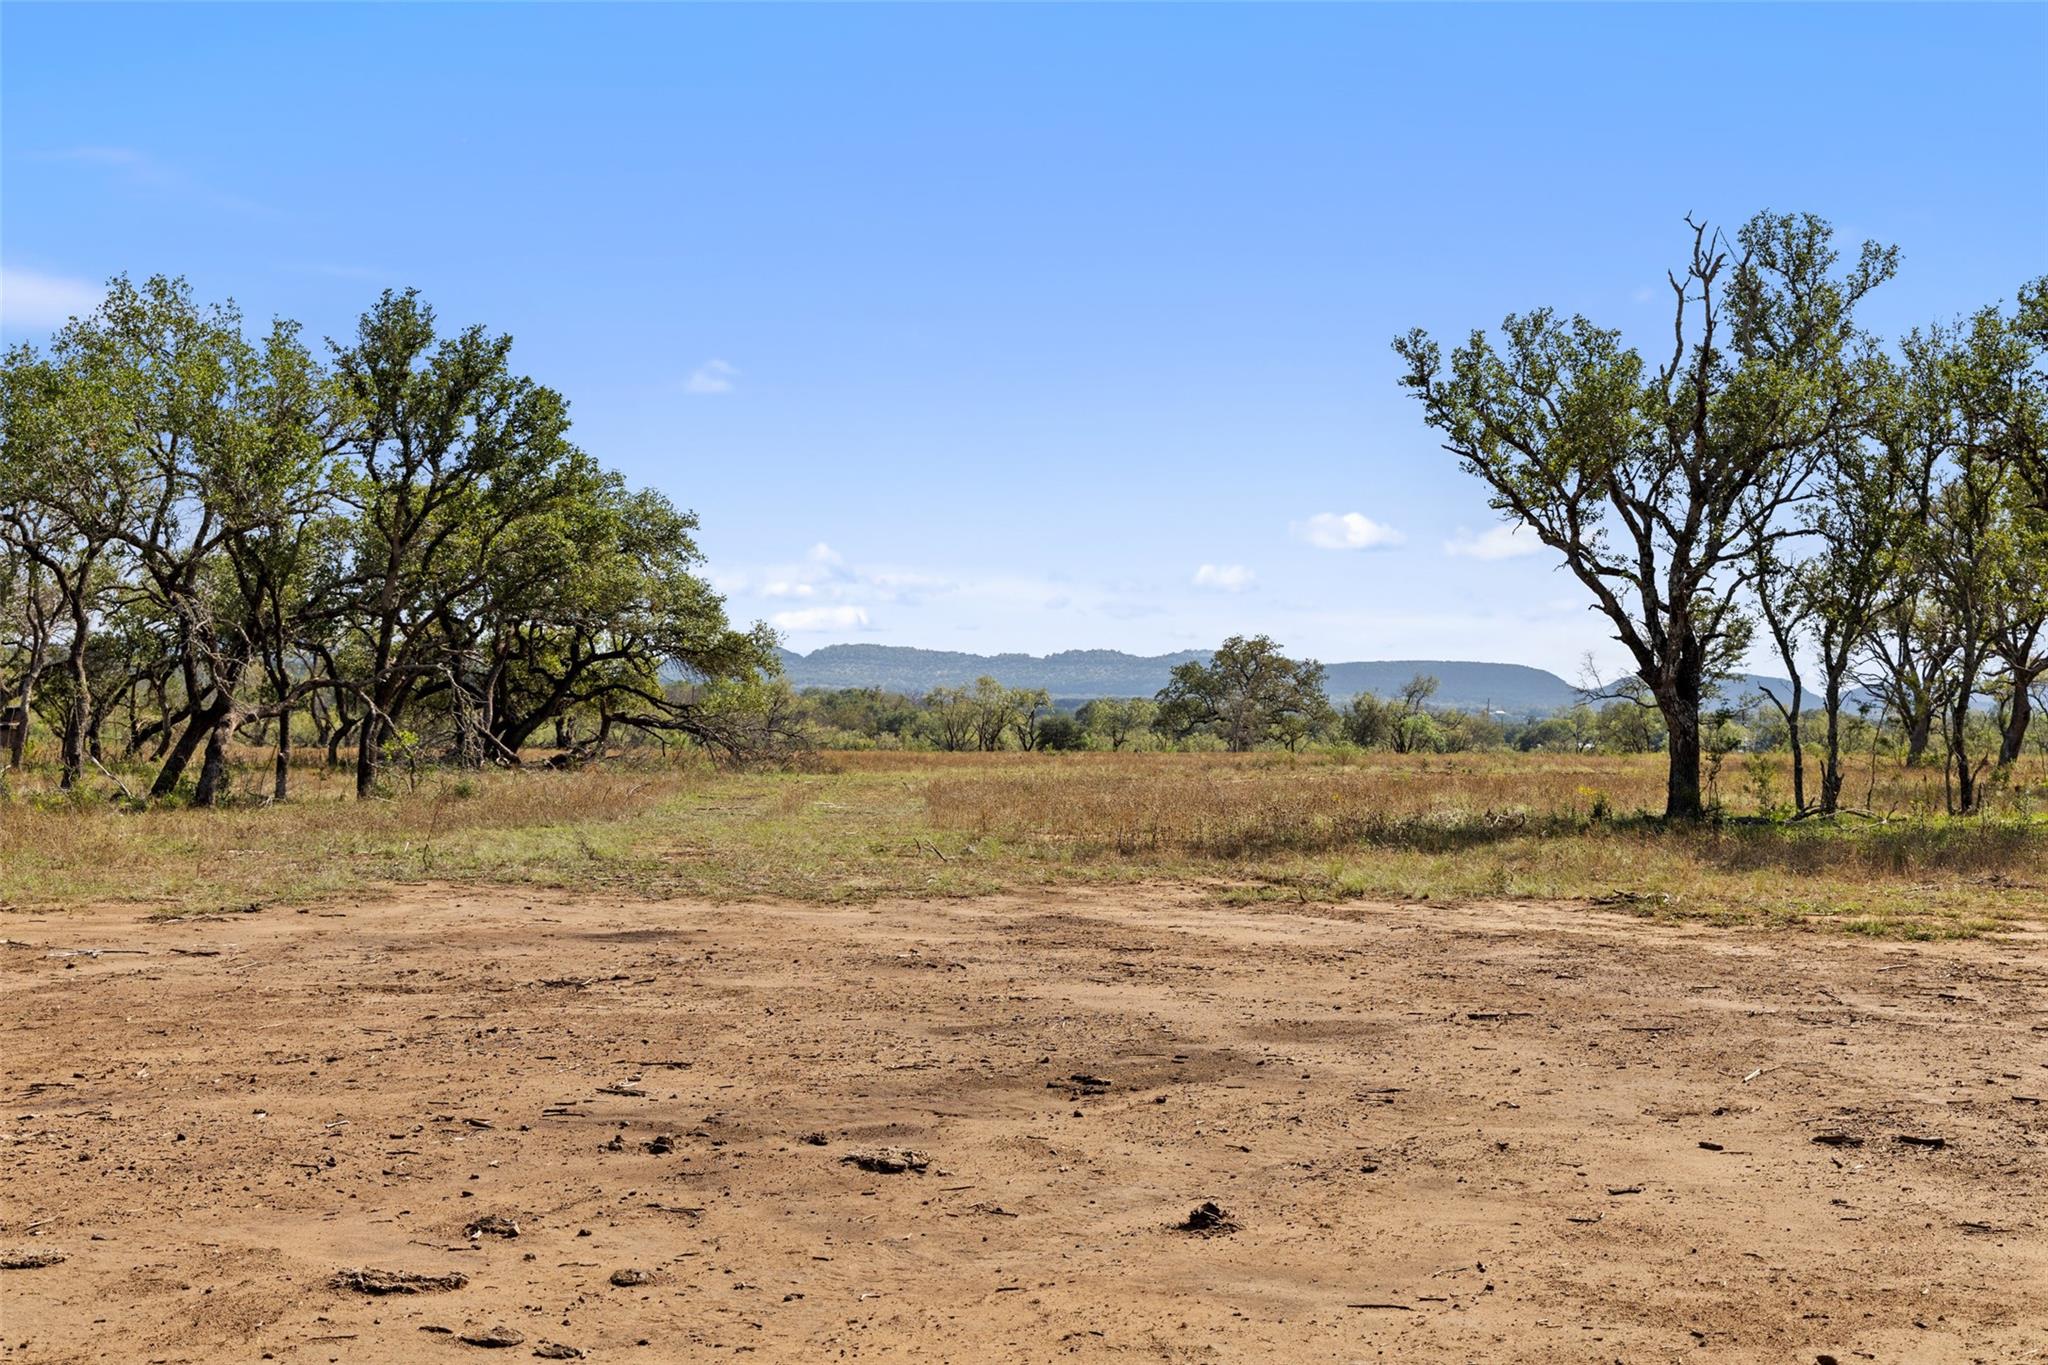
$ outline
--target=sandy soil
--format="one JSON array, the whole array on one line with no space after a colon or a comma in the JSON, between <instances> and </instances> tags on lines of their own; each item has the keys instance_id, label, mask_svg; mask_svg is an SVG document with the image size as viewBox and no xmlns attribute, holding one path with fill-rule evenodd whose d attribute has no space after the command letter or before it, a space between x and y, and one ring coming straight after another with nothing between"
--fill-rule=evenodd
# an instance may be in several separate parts
<instances>
[{"instance_id":1,"label":"sandy soil","mask_svg":"<svg viewBox=\"0 0 2048 1365\"><path fill-rule=\"evenodd\" d=\"M1665 927L1566 907L1237 909L1163 888L945 903L707 906L431 889L330 907L167 923L125 912L0 919L1 1256L61 1251L58 1265L0 1271L0 1361L437 1361L485 1352L460 1340L502 1326L524 1338L500 1359L560 1343L601 1362L717 1359L1615 1361L2042 1360L2048 1353L2048 960L2038 941L1921 945ZM334 1286L337 1271L365 1268L467 1277L459 1289L377 1298ZM868 1173L845 1158L900 1147L925 1154L924 1172ZM1237 1227L1203 1234L1175 1227L1206 1200ZM467 1231L488 1215L517 1224L517 1237Z\"/></svg>"}]
</instances>

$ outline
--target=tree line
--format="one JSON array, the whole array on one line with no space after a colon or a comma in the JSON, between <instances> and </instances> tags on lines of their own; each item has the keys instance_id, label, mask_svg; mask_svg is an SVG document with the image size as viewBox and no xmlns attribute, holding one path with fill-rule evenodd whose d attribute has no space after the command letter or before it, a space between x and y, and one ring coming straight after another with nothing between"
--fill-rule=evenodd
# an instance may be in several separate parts
<instances>
[{"instance_id":1,"label":"tree line","mask_svg":"<svg viewBox=\"0 0 2048 1365\"><path fill-rule=\"evenodd\" d=\"M2032 718L2032 691L2048 673L2048 276L2023 285L2012 308L1990 304L1961 319L1914 330L1888 347L1857 323L1858 305L1897 271L1897 249L1868 243L1844 266L1827 222L1815 215L1762 213L1729 236L1688 218L1689 254L1669 276L1672 341L1660 360L1623 343L1620 332L1546 308L1509 316L1495 337L1477 329L1449 353L1420 329L1395 341L1404 384L1449 453L1487 486L1492 506L1560 556L1612 629L1660 716L1669 756L1666 815L1684 819L1702 814L1703 703L1715 677L1735 667L1762 635L1792 681L1788 696L1772 698L1791 730L1797 808L1827 815L1842 806L1845 699L1859 685L1876 692L1907 734L1913 759L1939 753L1952 811L1977 809L1985 786L2018 759ZM1999 733L1987 747L1972 716L1987 696L2000 707ZM1817 782L1808 782L1804 740L1809 711L1816 726Z\"/></svg>"},{"instance_id":2,"label":"tree line","mask_svg":"<svg viewBox=\"0 0 2048 1365\"><path fill-rule=\"evenodd\" d=\"M1319 663L1288 658L1268 636L1227 639L1208 660L1179 665L1166 688L1151 697L1099 698L1061 705L1040 688L1011 688L988 676L971 687L938 687L920 695L877 688L806 689L794 699L794 711L820 748L924 751L1218 751L1351 749L1417 755L1491 753L1663 754L1669 742L1655 698L1639 681L1607 686L1588 683L1581 702L1554 712L1520 716L1434 704L1440 679L1420 672L1387 697L1363 692L1336 706L1327 696ZM1792 714L1772 689L1715 677L1706 690L1700 744L1710 795L1726 759L1791 754L1794 773L1816 708ZM1881 759L1911 765L1925 758L1917 738L1874 692L1856 693L1835 721L1839 748L1873 766ZM2009 709L1978 707L1966 721L1971 746L1994 747L2011 730ZM1803 809L1796 794L1789 808L1758 795L1759 811L1796 815ZM2048 733L2035 732L2030 746L2035 757L2048 757ZM1752 766L1750 785L1760 793L1774 781Z\"/></svg>"},{"instance_id":3,"label":"tree line","mask_svg":"<svg viewBox=\"0 0 2048 1365\"><path fill-rule=\"evenodd\" d=\"M15 347L0 364L0 766L21 764L31 721L55 733L64 785L113 760L153 764L152 796L175 792L198 760L191 800L210 805L222 792L230 741L256 734L274 750L274 795L286 796L294 745L310 741L334 764L353 764L358 795L376 792L392 762L516 763L535 734L598 746L617 727L738 752L774 739L787 721L759 681L774 666L769 632L735 630L699 570L695 517L653 491L635 489L571 441L567 401L512 366L511 339L474 326L447 333L415 292L384 292L347 338L316 351L289 320L252 334L233 306L201 306L181 279L114 280L98 309L62 328L46 348Z\"/></svg>"}]
</instances>

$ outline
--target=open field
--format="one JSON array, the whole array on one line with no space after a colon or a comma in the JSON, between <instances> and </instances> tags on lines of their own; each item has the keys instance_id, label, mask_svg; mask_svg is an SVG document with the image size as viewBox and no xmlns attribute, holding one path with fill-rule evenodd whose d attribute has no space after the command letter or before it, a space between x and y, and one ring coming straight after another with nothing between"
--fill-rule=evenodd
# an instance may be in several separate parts
<instances>
[{"instance_id":1,"label":"open field","mask_svg":"<svg viewBox=\"0 0 2048 1365\"><path fill-rule=\"evenodd\" d=\"M736 904L431 886L248 914L162 920L129 908L10 916L0 1006L7 1119L0 1252L58 1251L62 1263L4 1273L7 1361L421 1361L465 1356L458 1337L499 1328L605 1360L864 1359L2020 1361L2048 1351L2048 1062L2041 1030L2048 983L2036 932L1995 941L1878 944L1846 936L1763 934L1544 905L1224 904L1196 891L1138 885L944 900ZM370 1298L333 1284L349 1268L466 1277L445 1293ZM889 1147L924 1153L921 1173L868 1174L845 1159ZM1206 1236L1174 1226L1210 1200L1237 1228ZM517 1224L517 1237L467 1232L491 1216Z\"/></svg>"},{"instance_id":2,"label":"open field","mask_svg":"<svg viewBox=\"0 0 2048 1365\"><path fill-rule=\"evenodd\" d=\"M727 773L674 763L608 764L581 771L434 775L393 800L355 804L346 778L309 765L294 775L296 800L277 808L247 799L226 809L126 812L100 798L74 806L15 777L18 798L0 803L0 906L18 909L120 903L172 914L311 899L424 880L596 889L619 895L847 901L1168 880L1202 886L1222 901L1539 899L1597 901L1660 917L1837 928L1886 937L1974 935L2048 914L2048 776L2026 763L1991 818L1940 817L1940 775L1884 764L1857 785L1858 803L1884 818L1792 823L1737 818L1698 829L1669 829L1635 815L1657 805L1663 775L1659 756L963 755L825 754L819 772ZM1732 768L1722 781L1730 812L1745 810ZM1765 795L1784 799L1782 766Z\"/></svg>"},{"instance_id":3,"label":"open field","mask_svg":"<svg viewBox=\"0 0 2048 1365\"><path fill-rule=\"evenodd\" d=\"M493 1329L602 1360L870 1359L2022 1361L2048 1353L2048 839L2025 776L1994 819L1937 818L1925 774L1886 772L1877 819L1665 828L1629 814L1656 794L1654 758L829 754L815 772L737 773L658 763L428 778L394 800L355 804L341 779L307 767L291 804L135 811L17 786L0 810L1 1260L52 1251L63 1261L0 1273L0 1361L408 1361L461 1356ZM334 1281L358 1269L464 1278L431 1295L368 1297ZM845 1160L891 1148L921 1153L922 1172L870 1173ZM1176 1225L1212 1200L1234 1228L1200 1233Z\"/></svg>"}]
</instances>

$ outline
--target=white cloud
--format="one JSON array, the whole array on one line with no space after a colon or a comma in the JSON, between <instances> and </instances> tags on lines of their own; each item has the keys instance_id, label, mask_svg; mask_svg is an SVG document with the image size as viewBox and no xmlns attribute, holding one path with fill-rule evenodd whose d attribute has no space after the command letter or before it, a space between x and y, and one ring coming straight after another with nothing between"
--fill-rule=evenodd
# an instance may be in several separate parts
<instances>
[{"instance_id":1,"label":"white cloud","mask_svg":"<svg viewBox=\"0 0 2048 1365\"><path fill-rule=\"evenodd\" d=\"M1485 560L1498 560L1540 553L1545 547L1535 532L1526 523L1499 524L1476 536L1462 528L1451 541L1445 542L1444 549L1447 554Z\"/></svg>"},{"instance_id":2,"label":"white cloud","mask_svg":"<svg viewBox=\"0 0 2048 1365\"><path fill-rule=\"evenodd\" d=\"M732 392L735 380L740 373L734 366L722 359L713 358L705 362L690 374L684 386L685 392L698 395L718 395Z\"/></svg>"},{"instance_id":3,"label":"white cloud","mask_svg":"<svg viewBox=\"0 0 2048 1365\"><path fill-rule=\"evenodd\" d=\"M828 630L839 631L866 628L869 619L865 609L855 606L835 606L806 608L776 613L770 617L770 623L780 629L799 632Z\"/></svg>"},{"instance_id":4,"label":"white cloud","mask_svg":"<svg viewBox=\"0 0 2048 1365\"><path fill-rule=\"evenodd\" d=\"M99 304L105 293L103 286L81 279L43 274L38 272L0 267L0 325L14 329L51 328L62 326L70 317L89 313Z\"/></svg>"},{"instance_id":5,"label":"white cloud","mask_svg":"<svg viewBox=\"0 0 2048 1365\"><path fill-rule=\"evenodd\" d=\"M811 598L816 596L817 588L814 584L806 582L774 581L763 585L760 591L762 596L772 598Z\"/></svg>"},{"instance_id":6,"label":"white cloud","mask_svg":"<svg viewBox=\"0 0 2048 1365\"><path fill-rule=\"evenodd\" d=\"M843 557L827 543L821 541L813 545L807 553L808 559L814 563L832 566L843 564Z\"/></svg>"},{"instance_id":7,"label":"white cloud","mask_svg":"<svg viewBox=\"0 0 2048 1365\"><path fill-rule=\"evenodd\" d=\"M1355 512L1341 514L1322 513L1291 525L1292 533L1317 548L1337 550L1361 550L1401 544L1405 537L1394 529Z\"/></svg>"},{"instance_id":8,"label":"white cloud","mask_svg":"<svg viewBox=\"0 0 2048 1365\"><path fill-rule=\"evenodd\" d=\"M1192 580L1195 586L1230 592L1240 592L1251 586L1255 576L1250 569L1242 565L1222 565L1203 563L1197 570Z\"/></svg>"}]
</instances>

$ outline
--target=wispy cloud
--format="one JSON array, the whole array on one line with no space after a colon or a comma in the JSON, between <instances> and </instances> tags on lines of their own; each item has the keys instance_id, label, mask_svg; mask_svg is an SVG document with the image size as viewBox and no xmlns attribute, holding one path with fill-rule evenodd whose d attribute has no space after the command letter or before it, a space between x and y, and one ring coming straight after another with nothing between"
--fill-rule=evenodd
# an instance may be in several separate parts
<instances>
[{"instance_id":1,"label":"wispy cloud","mask_svg":"<svg viewBox=\"0 0 2048 1365\"><path fill-rule=\"evenodd\" d=\"M1318 548L1336 550L1362 550L1402 544L1404 536L1392 527L1377 522L1357 512L1343 513L1321 513L1291 524L1291 530L1297 537Z\"/></svg>"},{"instance_id":2,"label":"wispy cloud","mask_svg":"<svg viewBox=\"0 0 2048 1365\"><path fill-rule=\"evenodd\" d=\"M703 363L690 374L684 385L685 393L697 395L722 395L733 391L735 381L740 373L733 365L722 359L713 358Z\"/></svg>"},{"instance_id":3,"label":"wispy cloud","mask_svg":"<svg viewBox=\"0 0 2048 1365\"><path fill-rule=\"evenodd\" d=\"M136 147L107 145L87 145L56 149L41 154L41 159L95 168L120 184L133 188L204 203L210 207L266 217L278 216L270 205L204 184L179 167L166 162Z\"/></svg>"},{"instance_id":4,"label":"wispy cloud","mask_svg":"<svg viewBox=\"0 0 2048 1365\"><path fill-rule=\"evenodd\" d=\"M1198 567L1191 581L1198 587L1228 592L1240 592L1250 588L1256 576L1247 566L1235 564L1216 564L1204 563Z\"/></svg>"},{"instance_id":5,"label":"wispy cloud","mask_svg":"<svg viewBox=\"0 0 2048 1365\"><path fill-rule=\"evenodd\" d=\"M869 564L819 541L791 560L770 564L726 566L713 572L713 583L740 614L764 616L772 626L793 634L877 629L877 618L900 619L911 607L955 621L953 629L967 629L970 621L1008 623L1046 613L1082 619L1098 614L1108 620L1132 616L1131 601L1157 591L1157 586L1079 582L1060 574L963 574L897 563ZM1225 575L1225 586L1248 584L1249 570L1210 566ZM1147 603L1138 609L1149 615L1161 609Z\"/></svg>"},{"instance_id":6,"label":"wispy cloud","mask_svg":"<svg viewBox=\"0 0 2048 1365\"><path fill-rule=\"evenodd\" d=\"M105 295L104 286L87 280L12 268L0 267L0 326L16 330L60 327L73 316L90 313Z\"/></svg>"},{"instance_id":7,"label":"wispy cloud","mask_svg":"<svg viewBox=\"0 0 2048 1365\"><path fill-rule=\"evenodd\" d=\"M1450 555L1485 560L1500 560L1539 553L1545 548L1542 541L1528 525L1519 523L1497 525L1477 535L1461 529L1454 538L1444 543L1444 551Z\"/></svg>"},{"instance_id":8,"label":"wispy cloud","mask_svg":"<svg viewBox=\"0 0 2048 1365\"><path fill-rule=\"evenodd\" d=\"M870 623L867 612L859 606L844 605L805 608L775 613L770 618L770 624L779 629L795 632L840 631L863 629Z\"/></svg>"}]
</instances>

